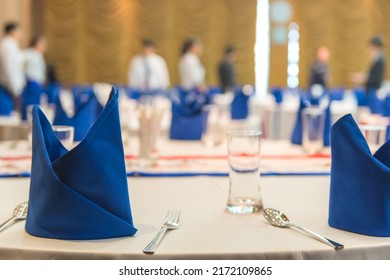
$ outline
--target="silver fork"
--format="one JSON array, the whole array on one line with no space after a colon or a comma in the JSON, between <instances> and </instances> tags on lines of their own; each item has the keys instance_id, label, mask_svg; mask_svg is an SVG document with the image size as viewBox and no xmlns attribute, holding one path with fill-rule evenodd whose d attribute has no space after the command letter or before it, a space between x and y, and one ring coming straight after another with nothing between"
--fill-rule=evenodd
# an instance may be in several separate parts
<instances>
[{"instance_id":1,"label":"silver fork","mask_svg":"<svg viewBox=\"0 0 390 280\"><path fill-rule=\"evenodd\" d=\"M174 230L179 228L180 224L180 211L173 210L169 210L165 220L158 233L148 245L144 248L143 252L147 254L153 254L156 250L160 243L163 237L167 230Z\"/></svg>"}]
</instances>

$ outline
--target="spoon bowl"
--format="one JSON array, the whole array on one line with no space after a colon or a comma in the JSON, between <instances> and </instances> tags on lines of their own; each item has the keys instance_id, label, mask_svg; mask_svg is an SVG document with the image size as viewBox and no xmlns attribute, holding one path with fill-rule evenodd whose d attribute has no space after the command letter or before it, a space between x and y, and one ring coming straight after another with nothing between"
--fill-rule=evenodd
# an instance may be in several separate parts
<instances>
[{"instance_id":1,"label":"spoon bowl","mask_svg":"<svg viewBox=\"0 0 390 280\"><path fill-rule=\"evenodd\" d=\"M344 245L341 244L326 238L310 230L303 227L292 224L286 215L281 211L271 208L266 208L263 210L263 214L266 220L272 225L277 227L288 228L293 228L297 229L314 238L328 245L337 250L344 248Z\"/></svg>"},{"instance_id":2,"label":"spoon bowl","mask_svg":"<svg viewBox=\"0 0 390 280\"><path fill-rule=\"evenodd\" d=\"M23 220L27 218L28 210L28 202L23 202L16 206L13 212L13 213L12 217L0 225L0 232L10 225L10 223L15 221L18 220Z\"/></svg>"}]
</instances>

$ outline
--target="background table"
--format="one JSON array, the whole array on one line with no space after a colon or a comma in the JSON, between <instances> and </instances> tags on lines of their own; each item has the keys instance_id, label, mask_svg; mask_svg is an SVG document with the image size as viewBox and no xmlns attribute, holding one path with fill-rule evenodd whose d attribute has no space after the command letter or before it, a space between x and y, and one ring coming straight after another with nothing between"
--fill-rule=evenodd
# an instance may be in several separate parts
<instances>
[{"instance_id":1,"label":"background table","mask_svg":"<svg viewBox=\"0 0 390 280\"><path fill-rule=\"evenodd\" d=\"M390 259L390 239L366 236L335 229L328 226L327 221L329 182L329 176L262 177L262 187L263 201L266 207L272 207L285 211L291 220L329 238L345 245L345 249L336 251L326 245L293 230L271 227L260 214L241 216L227 214L224 210L228 193L228 177L202 177L166 178L129 178L129 187L134 221L138 230L135 237L85 241L71 241L39 238L31 236L24 231L24 222L19 222L0 233L0 259L7 259ZM29 179L25 178L0 179L0 220L5 220L11 215L14 206L28 198ZM155 255L145 255L141 251L157 232L169 209L178 209L182 212L180 229L168 232Z\"/></svg>"}]
</instances>

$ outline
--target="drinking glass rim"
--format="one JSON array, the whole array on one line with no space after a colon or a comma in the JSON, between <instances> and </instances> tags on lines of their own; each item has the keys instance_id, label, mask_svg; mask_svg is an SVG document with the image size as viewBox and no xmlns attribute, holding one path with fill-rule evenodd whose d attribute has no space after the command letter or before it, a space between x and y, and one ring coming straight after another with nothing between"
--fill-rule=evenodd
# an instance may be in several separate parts
<instances>
[{"instance_id":1,"label":"drinking glass rim","mask_svg":"<svg viewBox=\"0 0 390 280\"><path fill-rule=\"evenodd\" d=\"M258 130L235 130L231 131L228 131L226 132L227 136L234 136L243 137L260 136L262 135L262 131Z\"/></svg>"},{"instance_id":2,"label":"drinking glass rim","mask_svg":"<svg viewBox=\"0 0 390 280\"><path fill-rule=\"evenodd\" d=\"M63 132L65 131L74 130L74 127L73 126L57 125L53 125L52 127L53 131Z\"/></svg>"},{"instance_id":3,"label":"drinking glass rim","mask_svg":"<svg viewBox=\"0 0 390 280\"><path fill-rule=\"evenodd\" d=\"M303 108L302 110L302 114L303 114L307 113L305 114L316 115L323 115L325 113L325 109L318 106L319 107L311 107Z\"/></svg>"},{"instance_id":4,"label":"drinking glass rim","mask_svg":"<svg viewBox=\"0 0 390 280\"><path fill-rule=\"evenodd\" d=\"M363 125L359 125L359 127L361 130L370 131L380 131L388 129L386 125L378 124L361 124Z\"/></svg>"}]
</instances>

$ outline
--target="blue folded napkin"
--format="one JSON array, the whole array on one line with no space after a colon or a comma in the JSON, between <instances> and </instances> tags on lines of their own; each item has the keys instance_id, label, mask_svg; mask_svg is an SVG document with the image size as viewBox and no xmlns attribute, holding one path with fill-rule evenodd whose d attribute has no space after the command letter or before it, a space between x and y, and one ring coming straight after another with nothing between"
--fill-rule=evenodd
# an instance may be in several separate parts
<instances>
[{"instance_id":1,"label":"blue folded napkin","mask_svg":"<svg viewBox=\"0 0 390 280\"><path fill-rule=\"evenodd\" d=\"M207 118L207 114L202 111L202 106L208 103L208 96L204 93L199 93L196 89L188 91L182 88L178 88L178 93L177 100L173 99L172 104L172 117L170 129L170 139L181 140L200 140L204 129L205 118Z\"/></svg>"},{"instance_id":2,"label":"blue folded napkin","mask_svg":"<svg viewBox=\"0 0 390 280\"><path fill-rule=\"evenodd\" d=\"M291 138L291 143L293 144L302 145L302 113L303 109L310 107L312 105L310 101L304 98L301 98L300 103L299 110L298 108L296 119ZM328 105L325 109L325 113L324 134L324 138L323 143L325 147L329 146L330 144L330 132L331 122L330 101Z\"/></svg>"},{"instance_id":3,"label":"blue folded napkin","mask_svg":"<svg viewBox=\"0 0 390 280\"><path fill-rule=\"evenodd\" d=\"M99 114L100 110L100 105L96 98L93 94L91 95L85 95L82 101L75 101L75 114L71 117L67 115L67 114L63 108L60 98L58 98L56 105L56 110L53 122L53 125L59 125L74 126L74 140L79 141L83 139L86 135Z\"/></svg>"},{"instance_id":4,"label":"blue folded napkin","mask_svg":"<svg viewBox=\"0 0 390 280\"><path fill-rule=\"evenodd\" d=\"M249 110L248 102L250 98L254 93L254 91L253 87L246 85L248 86L243 86L237 87L235 91L235 95L231 104L231 118L235 120L240 120L248 118Z\"/></svg>"},{"instance_id":5,"label":"blue folded napkin","mask_svg":"<svg viewBox=\"0 0 390 280\"><path fill-rule=\"evenodd\" d=\"M367 97L367 101L368 107L369 107L372 114L383 114L383 101L379 99L377 95L377 91L374 89L372 89L368 91Z\"/></svg>"},{"instance_id":6,"label":"blue folded napkin","mask_svg":"<svg viewBox=\"0 0 390 280\"><path fill-rule=\"evenodd\" d=\"M57 103L57 99L58 100L61 88L61 85L57 83L48 83L45 88L45 92L47 96L47 101L49 104L53 104Z\"/></svg>"},{"instance_id":7,"label":"blue folded napkin","mask_svg":"<svg viewBox=\"0 0 390 280\"><path fill-rule=\"evenodd\" d=\"M371 153L368 145L358 126L351 115L348 114L336 122L332 128L331 135L331 152L332 156L331 175L329 210L329 225L333 227L361 234L376 236L390 236L390 141L385 143L373 156Z\"/></svg>"},{"instance_id":8,"label":"blue folded napkin","mask_svg":"<svg viewBox=\"0 0 390 280\"><path fill-rule=\"evenodd\" d=\"M277 87L275 87L271 89L271 93L274 97L277 104L281 104L283 101L283 88Z\"/></svg>"},{"instance_id":9,"label":"blue folded napkin","mask_svg":"<svg viewBox=\"0 0 390 280\"><path fill-rule=\"evenodd\" d=\"M10 92L2 86L0 84L0 115L5 116L10 116L14 108L14 101L12 96Z\"/></svg>"},{"instance_id":10,"label":"blue folded napkin","mask_svg":"<svg viewBox=\"0 0 390 280\"><path fill-rule=\"evenodd\" d=\"M29 199L29 212L26 223L26 231L32 235L41 237L62 239L79 240L109 238L134 235L136 231L133 224L129 198L120 126L117 91L112 89L110 98L103 111L86 136L76 147L69 151L64 148L53 132L50 124L42 112L36 105L33 110L32 159L32 166Z\"/></svg>"},{"instance_id":11,"label":"blue folded napkin","mask_svg":"<svg viewBox=\"0 0 390 280\"><path fill-rule=\"evenodd\" d=\"M32 80L28 80L24 89L21 95L21 116L22 120L27 120L27 106L30 105L36 105L40 104L41 96L43 90L41 86L38 82Z\"/></svg>"}]
</instances>

